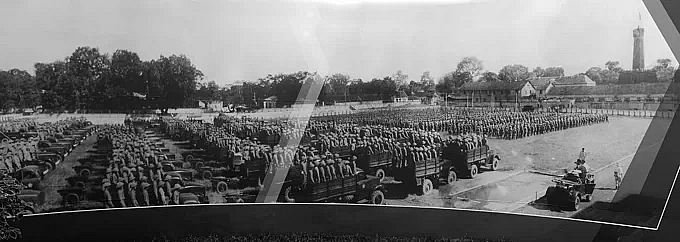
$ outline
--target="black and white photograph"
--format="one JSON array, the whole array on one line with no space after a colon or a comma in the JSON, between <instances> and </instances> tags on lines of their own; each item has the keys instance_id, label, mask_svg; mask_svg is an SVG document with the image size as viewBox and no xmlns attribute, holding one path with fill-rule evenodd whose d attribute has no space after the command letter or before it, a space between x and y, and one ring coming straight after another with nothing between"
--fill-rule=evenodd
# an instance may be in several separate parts
<instances>
[{"instance_id":1,"label":"black and white photograph","mask_svg":"<svg viewBox=\"0 0 680 242\"><path fill-rule=\"evenodd\" d=\"M0 239L21 239L25 231L10 224L25 217L104 209L112 211L168 207L276 203L403 207L519 214L657 229L668 197L641 196L640 191L678 107L678 61L642 0L627 0L333 1L201 1L197 0L157 1L0 1L0 140L0 166L3 227Z\"/></svg>"}]
</instances>

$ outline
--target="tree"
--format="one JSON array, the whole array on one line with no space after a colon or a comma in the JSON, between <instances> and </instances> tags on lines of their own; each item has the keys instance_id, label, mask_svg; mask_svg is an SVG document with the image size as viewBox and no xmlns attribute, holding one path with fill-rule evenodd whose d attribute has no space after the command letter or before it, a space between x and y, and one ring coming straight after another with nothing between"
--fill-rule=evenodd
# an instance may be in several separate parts
<instances>
[{"instance_id":1,"label":"tree","mask_svg":"<svg viewBox=\"0 0 680 242\"><path fill-rule=\"evenodd\" d=\"M657 66L661 68L666 68L670 67L672 62L671 60L666 58L667 59L658 59L657 62Z\"/></svg>"},{"instance_id":2,"label":"tree","mask_svg":"<svg viewBox=\"0 0 680 242\"><path fill-rule=\"evenodd\" d=\"M348 91L347 84L348 86L350 80L350 76L345 74L341 74L337 73L339 74L334 74L329 77L327 77L327 81L328 80L326 84L323 88L325 89L324 92L327 95L344 95L348 94L349 89Z\"/></svg>"},{"instance_id":3,"label":"tree","mask_svg":"<svg viewBox=\"0 0 680 242\"><path fill-rule=\"evenodd\" d=\"M404 74L401 70L399 70L394 74L392 75L391 80L394 80L398 86L398 89L407 88L407 86L409 83L409 79L408 75Z\"/></svg>"},{"instance_id":4,"label":"tree","mask_svg":"<svg viewBox=\"0 0 680 242\"><path fill-rule=\"evenodd\" d=\"M615 73L619 73L624 70L620 67L619 66L619 61L607 61L605 64L607 70L617 72Z\"/></svg>"},{"instance_id":5,"label":"tree","mask_svg":"<svg viewBox=\"0 0 680 242\"><path fill-rule=\"evenodd\" d=\"M73 85L71 85L67 72L67 66L65 61L56 61L51 63L38 63L34 64L36 76L36 84L41 93L41 104L44 109L61 110L75 107L75 103L73 98Z\"/></svg>"},{"instance_id":6,"label":"tree","mask_svg":"<svg viewBox=\"0 0 680 242\"><path fill-rule=\"evenodd\" d=\"M438 92L449 93L454 93L461 87L466 83L472 82L472 76L466 72L462 72L454 71L446 74L442 77L440 79L437 89Z\"/></svg>"},{"instance_id":7,"label":"tree","mask_svg":"<svg viewBox=\"0 0 680 242\"><path fill-rule=\"evenodd\" d=\"M381 79L375 78L370 82L370 87L368 91L372 93L378 94L381 100L390 100L398 90L397 82L391 77L387 76Z\"/></svg>"},{"instance_id":8,"label":"tree","mask_svg":"<svg viewBox=\"0 0 680 242\"><path fill-rule=\"evenodd\" d=\"M484 69L484 66L481 60L473 56L467 56L469 57L465 57L458 63L456 71L462 75L468 75L472 77L476 76L480 74L481 74Z\"/></svg>"},{"instance_id":9,"label":"tree","mask_svg":"<svg viewBox=\"0 0 680 242\"><path fill-rule=\"evenodd\" d=\"M103 54L99 52L98 48L86 47L79 47L68 57L66 62L67 68L67 74L69 81L72 86L73 97L75 100L75 109L87 109L97 105L101 105L103 100L103 91L105 91L105 79L110 67L111 60L107 54Z\"/></svg>"},{"instance_id":10,"label":"tree","mask_svg":"<svg viewBox=\"0 0 680 242\"><path fill-rule=\"evenodd\" d=\"M514 65L507 65L502 68L499 72L499 79L503 81L509 82L520 81L524 80L530 77L530 73L528 71L528 67L522 65L516 64Z\"/></svg>"},{"instance_id":11,"label":"tree","mask_svg":"<svg viewBox=\"0 0 680 242\"><path fill-rule=\"evenodd\" d=\"M560 77L564 76L564 69L561 67L550 67L546 69L545 70L543 74L544 77Z\"/></svg>"},{"instance_id":12,"label":"tree","mask_svg":"<svg viewBox=\"0 0 680 242\"><path fill-rule=\"evenodd\" d=\"M481 80L485 82L495 82L500 80L498 74L497 74L493 72L485 72L483 75Z\"/></svg>"},{"instance_id":13,"label":"tree","mask_svg":"<svg viewBox=\"0 0 680 242\"><path fill-rule=\"evenodd\" d=\"M657 64L653 69L656 73L658 82L669 82L673 80L676 69L673 65L672 67L672 61L669 59L658 59Z\"/></svg>"},{"instance_id":14,"label":"tree","mask_svg":"<svg viewBox=\"0 0 680 242\"><path fill-rule=\"evenodd\" d=\"M619 78L619 72L618 72L614 70L605 69L600 72L601 80L602 84L615 84L618 82Z\"/></svg>"},{"instance_id":15,"label":"tree","mask_svg":"<svg viewBox=\"0 0 680 242\"><path fill-rule=\"evenodd\" d=\"M545 74L546 70L540 67L536 67L532 72L535 77L543 77Z\"/></svg>"},{"instance_id":16,"label":"tree","mask_svg":"<svg viewBox=\"0 0 680 242\"><path fill-rule=\"evenodd\" d=\"M105 105L101 105L102 108L115 109L122 106L125 110L142 108L145 105L138 99L131 98L133 93L147 94L147 83L143 75L144 69L143 63L136 53L126 50L117 50L112 56L109 71L109 77L103 83L103 87L98 88L99 91L103 90L103 96L108 100Z\"/></svg>"},{"instance_id":17,"label":"tree","mask_svg":"<svg viewBox=\"0 0 680 242\"><path fill-rule=\"evenodd\" d=\"M195 67L187 57L183 55L172 55L168 57L162 56L157 60L151 61L146 64L144 74L149 85L149 95L155 98L155 103L162 113L167 113L169 108L179 108L187 105L195 93L198 80L202 79L203 73Z\"/></svg>"},{"instance_id":18,"label":"tree","mask_svg":"<svg viewBox=\"0 0 680 242\"><path fill-rule=\"evenodd\" d=\"M597 84L603 84L602 75L601 77L602 68L598 67L592 67L584 74L587 76Z\"/></svg>"},{"instance_id":19,"label":"tree","mask_svg":"<svg viewBox=\"0 0 680 242\"><path fill-rule=\"evenodd\" d=\"M4 90L0 94L0 101L3 105L0 108L6 110L17 108L21 109L28 108L35 108L39 103L40 94L37 89L35 78L25 71L17 69L12 69L8 71L0 71L0 90Z\"/></svg>"},{"instance_id":20,"label":"tree","mask_svg":"<svg viewBox=\"0 0 680 242\"><path fill-rule=\"evenodd\" d=\"M435 85L435 80L431 75L429 71L425 71L421 76L420 82L426 87L430 87Z\"/></svg>"}]
</instances>

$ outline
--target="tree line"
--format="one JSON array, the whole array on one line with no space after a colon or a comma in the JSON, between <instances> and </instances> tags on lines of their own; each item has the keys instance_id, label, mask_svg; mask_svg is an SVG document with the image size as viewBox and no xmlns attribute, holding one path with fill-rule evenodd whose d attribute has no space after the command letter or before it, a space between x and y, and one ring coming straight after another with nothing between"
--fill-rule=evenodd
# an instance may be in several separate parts
<instances>
[{"instance_id":1,"label":"tree line","mask_svg":"<svg viewBox=\"0 0 680 242\"><path fill-rule=\"evenodd\" d=\"M164 112L171 108L194 107L197 100L220 100L226 103L259 106L265 98L276 96L276 107L285 107L298 101L299 91L305 82L317 73L305 71L272 74L250 81L240 81L239 85L219 85L214 81L205 82L201 71L184 55L161 56L157 59L143 60L134 52L127 50L116 50L113 54L101 53L98 48L78 47L71 55L61 60L34 64L35 76L19 68L0 72L0 109L5 110L41 107L46 110L58 111L69 110L110 110L123 111L145 109L160 109ZM349 101L389 100L401 90L408 95L424 95L434 93L455 93L464 84L472 82L509 82L524 81L538 77L563 77L565 72L562 67L537 67L532 70L521 64L506 65L496 72L486 70L482 61L473 56L463 57L454 70L436 78L428 71L423 72L419 79L411 78L400 70L391 75L365 80L342 73L338 73L323 77L324 81L318 100L327 103ZM603 67L592 67L579 75L586 75L598 84L616 84L622 69L617 61L607 61ZM678 76L678 70L672 64L670 59L660 59L652 70L657 73L658 82L669 82Z\"/></svg>"}]
</instances>

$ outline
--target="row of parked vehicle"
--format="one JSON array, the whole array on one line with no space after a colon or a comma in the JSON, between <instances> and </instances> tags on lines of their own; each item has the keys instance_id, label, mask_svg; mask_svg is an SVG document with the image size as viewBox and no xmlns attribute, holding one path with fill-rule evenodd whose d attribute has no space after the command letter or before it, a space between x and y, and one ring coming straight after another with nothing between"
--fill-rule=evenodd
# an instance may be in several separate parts
<instances>
[{"instance_id":1,"label":"row of parked vehicle","mask_svg":"<svg viewBox=\"0 0 680 242\"><path fill-rule=\"evenodd\" d=\"M162 205L204 204L209 202L207 192L210 187L194 180L195 172L183 169L175 154L165 147L163 140L163 135L143 129L152 127L157 124L148 120L131 120L125 126L128 130L115 136L106 134L113 129L121 129L121 127L102 127L98 139L94 154L78 161L79 165L73 167L77 175L67 178L70 187L58 190L65 205L77 204L85 201L94 202L101 202L110 207L147 206ZM153 158L145 159L145 162L136 164L125 164L118 161L116 157L122 157L122 149L134 154L134 149L126 145L123 149L114 147L117 137L124 134L136 137L132 140L128 140L128 145L136 144L135 149L145 149Z\"/></svg>"},{"instance_id":2,"label":"row of parked vehicle","mask_svg":"<svg viewBox=\"0 0 680 242\"><path fill-rule=\"evenodd\" d=\"M53 171L70 153L97 128L90 122L82 118L71 118L52 123L38 123L32 120L15 120L13 124L0 124L6 127L10 125L21 126L21 130L14 130L10 132L5 129L1 134L4 138L0 150L0 157L4 157L4 163L0 165L3 173L16 180L23 186L18 192L18 197L28 205L25 209L27 213L34 213L36 206L45 203L41 182L49 172Z\"/></svg>"}]
</instances>

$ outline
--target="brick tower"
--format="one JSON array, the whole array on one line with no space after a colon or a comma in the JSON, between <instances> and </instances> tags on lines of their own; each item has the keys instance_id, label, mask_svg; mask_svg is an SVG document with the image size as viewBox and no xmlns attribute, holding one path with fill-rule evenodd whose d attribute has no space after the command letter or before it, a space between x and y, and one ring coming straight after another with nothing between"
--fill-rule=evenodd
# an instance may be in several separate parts
<instances>
[{"instance_id":1,"label":"brick tower","mask_svg":"<svg viewBox=\"0 0 680 242\"><path fill-rule=\"evenodd\" d=\"M644 29L639 27L638 28L633 30L634 43L633 56L633 62L632 67L633 71L643 71L645 66L644 61Z\"/></svg>"}]
</instances>

